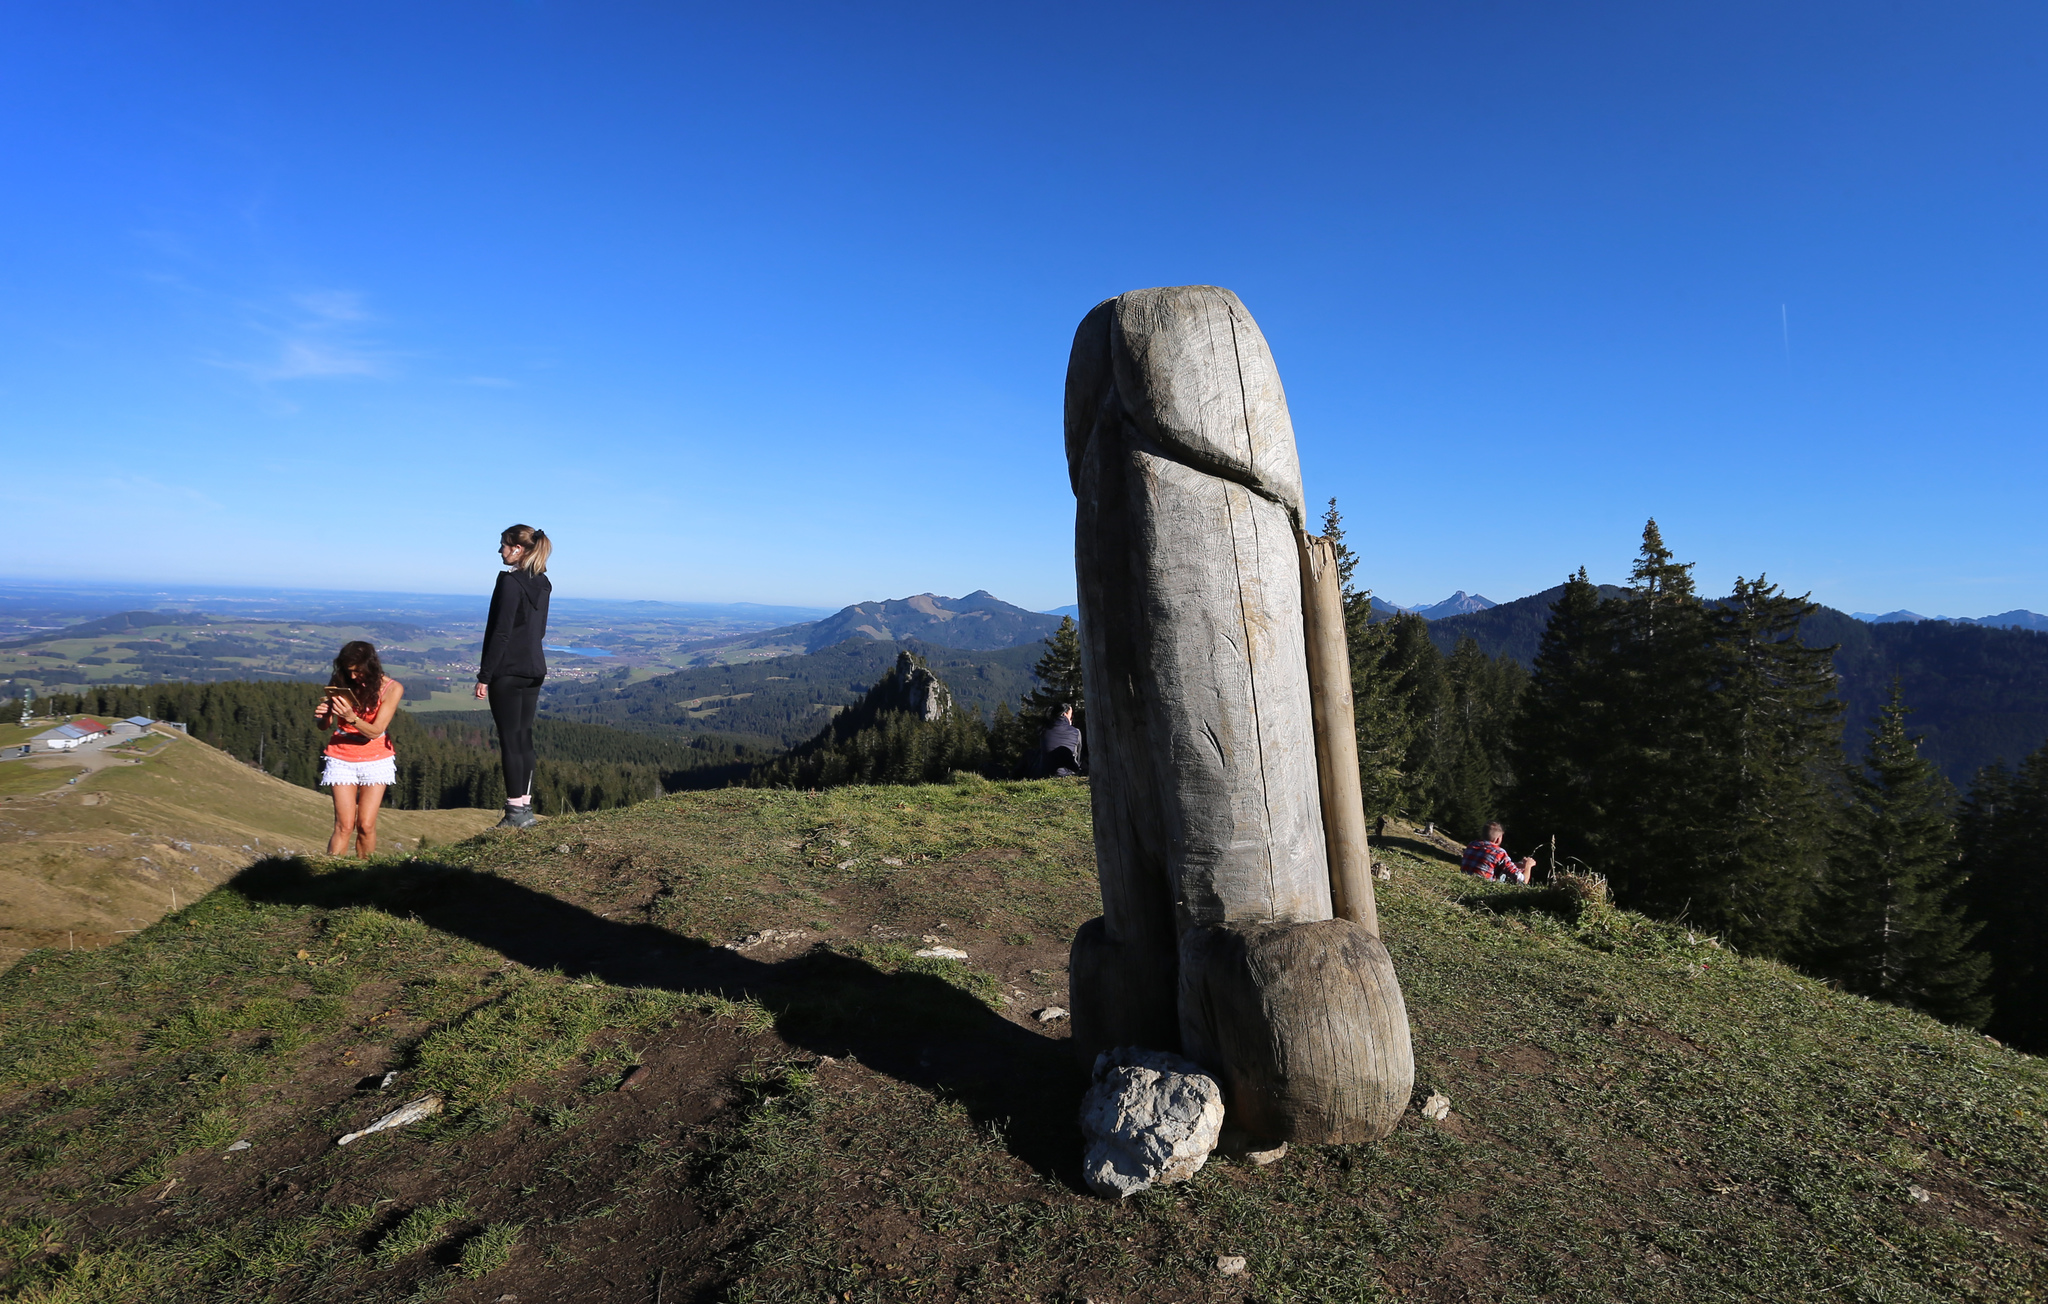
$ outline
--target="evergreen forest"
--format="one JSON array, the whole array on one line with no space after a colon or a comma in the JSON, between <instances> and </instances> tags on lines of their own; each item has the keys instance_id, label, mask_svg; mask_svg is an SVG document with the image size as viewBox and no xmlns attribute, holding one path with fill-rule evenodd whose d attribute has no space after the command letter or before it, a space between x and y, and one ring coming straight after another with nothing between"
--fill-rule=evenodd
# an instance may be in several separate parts
<instances>
[{"instance_id":1,"label":"evergreen forest","mask_svg":"<svg viewBox=\"0 0 2048 1304\"><path fill-rule=\"evenodd\" d=\"M1428 623L1410 614L1376 618L1351 580L1355 565L1333 500L1322 528L1336 542L1345 586L1362 782L1369 818L1397 814L1470 842L1498 819L1512 855L1534 854L1542 870L1599 873L1621 905L1680 922L1742 950L1795 963L1848 989L1989 1032L2037 1053L2048 1049L2048 1018L2029 997L2041 978L2048 930L2048 750L2038 729L2013 734L2033 750L2014 767L1998 760L1977 770L1961 795L1911 726L1913 669L1952 644L2033 657L2048 641L2026 632L1928 625L1878 627L1893 650L1909 650L1880 697L1845 691L1844 662L1873 661L1869 638L1851 650L1813 637L1839 627L1820 608L1761 577L1737 579L1728 597L1704 599L1651 520L1627 586L1594 586L1582 570L1551 592L1532 647L1526 609L1496 619L1493 655L1468 632L1498 610ZM1948 686L1946 700L1996 689Z\"/></svg>"}]
</instances>

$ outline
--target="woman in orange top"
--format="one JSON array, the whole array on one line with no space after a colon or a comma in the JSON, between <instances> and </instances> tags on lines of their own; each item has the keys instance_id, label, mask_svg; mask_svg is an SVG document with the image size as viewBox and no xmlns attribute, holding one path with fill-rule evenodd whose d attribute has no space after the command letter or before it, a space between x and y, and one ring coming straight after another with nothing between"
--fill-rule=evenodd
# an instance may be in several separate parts
<instances>
[{"instance_id":1,"label":"woman in orange top","mask_svg":"<svg viewBox=\"0 0 2048 1304\"><path fill-rule=\"evenodd\" d=\"M377 652L371 643L358 640L345 644L334 661L335 670L315 720L333 728L320 785L330 787L335 809L335 825L328 844L328 855L346 855L353 840L358 857L368 860L376 846L376 820L386 788L396 781L395 752L387 732L404 693L402 685L384 675Z\"/></svg>"}]
</instances>

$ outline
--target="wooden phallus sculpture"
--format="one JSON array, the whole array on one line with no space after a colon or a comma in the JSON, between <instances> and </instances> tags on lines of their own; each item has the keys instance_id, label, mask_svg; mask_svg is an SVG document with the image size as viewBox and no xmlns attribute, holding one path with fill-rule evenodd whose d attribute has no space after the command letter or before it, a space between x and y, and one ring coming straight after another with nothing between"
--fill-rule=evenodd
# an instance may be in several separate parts
<instances>
[{"instance_id":1,"label":"wooden phallus sculpture","mask_svg":"<svg viewBox=\"0 0 2048 1304\"><path fill-rule=\"evenodd\" d=\"M1398 983L1378 934L1360 798L1341 602L1331 547L1307 534L1297 451L1280 379L1263 336L1235 294L1214 286L1136 290L1098 305L1077 329L1066 384L1065 445L1077 503L1076 554L1095 840L1105 913L1080 929L1071 954L1073 1036L1082 1054L1125 1045L1179 1051L1219 1077L1234 1125L1273 1141L1340 1142L1376 1139L1393 1130L1413 1088L1412 1044Z\"/></svg>"}]
</instances>

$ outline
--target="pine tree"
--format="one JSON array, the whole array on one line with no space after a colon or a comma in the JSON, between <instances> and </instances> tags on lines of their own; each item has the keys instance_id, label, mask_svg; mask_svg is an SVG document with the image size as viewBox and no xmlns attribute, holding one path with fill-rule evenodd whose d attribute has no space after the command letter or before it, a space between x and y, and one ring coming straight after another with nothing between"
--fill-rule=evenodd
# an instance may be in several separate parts
<instances>
[{"instance_id":1,"label":"pine tree","mask_svg":"<svg viewBox=\"0 0 2048 1304\"><path fill-rule=\"evenodd\" d=\"M1797 625L1813 608L1764 581L1737 580L1732 598L1710 606L1697 596L1688 564L1677 563L1651 520L1625 596L1601 602L1581 571L1557 603L1537 659L1527 712L1515 732L1520 833L1538 843L1556 835L1560 856L1580 859L1606 875L1621 903L1668 917L1684 916L1747 949L1785 956L1793 951L1825 858L1829 777L1841 768L1830 650L1804 647Z\"/></svg>"},{"instance_id":2,"label":"pine tree","mask_svg":"<svg viewBox=\"0 0 2048 1304\"><path fill-rule=\"evenodd\" d=\"M1976 778L1961 821L1962 859L1971 918L1983 926L1977 944L1991 959L1989 992L1993 1007L1988 1031L2033 1054L2048 1052L2048 1003L2040 998L2044 980L2048 980L2048 745L2026 758L2016 773L2001 764L1986 767Z\"/></svg>"},{"instance_id":3,"label":"pine tree","mask_svg":"<svg viewBox=\"0 0 2048 1304\"><path fill-rule=\"evenodd\" d=\"M1817 609L1805 598L1790 598L1760 576L1753 582L1737 577L1731 597L1710 610L1707 629L1713 672L1704 754L1691 782L1698 820L1681 873L1672 875L1667 898L1684 893L1695 921L1749 949L1786 957L1796 952L1825 862L1835 803L1829 784L1842 767L1832 647L1808 648L1799 637L1799 624Z\"/></svg>"},{"instance_id":4,"label":"pine tree","mask_svg":"<svg viewBox=\"0 0 2048 1304\"><path fill-rule=\"evenodd\" d=\"M1611 615L1583 567L1567 582L1551 613L1511 735L1510 753L1517 777L1509 821L1525 839L1555 844L1560 861L1604 869L1608 863L1610 818L1614 799L1608 785L1615 776L1609 754L1618 729L1613 691L1615 644Z\"/></svg>"},{"instance_id":5,"label":"pine tree","mask_svg":"<svg viewBox=\"0 0 2048 1304\"><path fill-rule=\"evenodd\" d=\"M1057 717L1061 704L1072 703L1075 709L1075 724L1085 732L1085 704L1078 627L1072 617L1063 617L1053 636L1043 641L1048 649L1034 666L1033 673L1041 686L1025 695L1017 715L1027 725L1034 746L1041 732Z\"/></svg>"},{"instance_id":6,"label":"pine tree","mask_svg":"<svg viewBox=\"0 0 2048 1304\"><path fill-rule=\"evenodd\" d=\"M1442 788L1437 777L1455 763L1461 738L1455 729L1454 700L1441 655L1430 637L1426 619L1404 611L1389 621L1389 644L1379 672L1389 679L1389 692L1404 720L1405 745L1401 762L1397 809L1418 822L1444 818L1436 803Z\"/></svg>"},{"instance_id":7,"label":"pine tree","mask_svg":"<svg viewBox=\"0 0 2048 1304\"><path fill-rule=\"evenodd\" d=\"M1443 666L1443 708L1432 715L1431 726L1437 733L1426 768L1416 775L1424 794L1423 804L1451 835L1467 841L1479 839L1488 823L1500 818L1504 795L1514 779L1507 743L1527 680L1526 674L1511 658L1491 658L1482 653L1474 639L1462 639Z\"/></svg>"},{"instance_id":8,"label":"pine tree","mask_svg":"<svg viewBox=\"0 0 2048 1304\"><path fill-rule=\"evenodd\" d=\"M1850 797L1834 836L1822 910L1818 916L1816 961L1850 990L1919 1009L1948 1021L1977 1027L1991 1008L1982 990L1991 968L1989 958L1969 945L1980 928L1964 919L1952 789L1907 733L1902 690L1895 679L1889 702L1877 717L1863 765L1848 771Z\"/></svg>"},{"instance_id":9,"label":"pine tree","mask_svg":"<svg viewBox=\"0 0 2048 1304\"><path fill-rule=\"evenodd\" d=\"M1707 760L1712 673L1705 606L1694 589L1690 563L1676 563L1654 519L1647 522L1627 593L1610 612L1617 636L1612 688L1618 732L1601 786L1612 798L1603 869L1620 899L1631 905L1671 916L1686 910L1697 878L1695 840L1707 826L1701 767Z\"/></svg>"}]
</instances>

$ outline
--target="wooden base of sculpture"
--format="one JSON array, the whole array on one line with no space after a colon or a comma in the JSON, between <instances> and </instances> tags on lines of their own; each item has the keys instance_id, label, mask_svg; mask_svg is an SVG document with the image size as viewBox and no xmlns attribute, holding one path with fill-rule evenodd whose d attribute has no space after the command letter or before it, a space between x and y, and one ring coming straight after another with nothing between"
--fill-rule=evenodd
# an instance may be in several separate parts
<instances>
[{"instance_id":1,"label":"wooden base of sculpture","mask_svg":"<svg viewBox=\"0 0 2048 1304\"><path fill-rule=\"evenodd\" d=\"M1305 923L1210 927L1191 930L1182 939L1179 984L1181 1053L1220 1076L1232 1125L1273 1141L1352 1144L1388 1136L1407 1107L1413 1087L1412 1045L1404 1004L1390 958L1377 937L1346 919Z\"/></svg>"}]
</instances>

